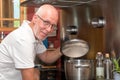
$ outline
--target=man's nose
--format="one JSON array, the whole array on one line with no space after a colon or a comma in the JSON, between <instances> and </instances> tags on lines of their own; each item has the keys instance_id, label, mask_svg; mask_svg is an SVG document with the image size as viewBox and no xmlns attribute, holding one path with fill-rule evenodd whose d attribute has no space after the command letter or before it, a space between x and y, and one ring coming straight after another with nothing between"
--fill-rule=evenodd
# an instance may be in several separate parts
<instances>
[{"instance_id":1,"label":"man's nose","mask_svg":"<svg viewBox=\"0 0 120 80\"><path fill-rule=\"evenodd\" d=\"M50 26L45 29L49 32L53 31L52 30L52 26Z\"/></svg>"}]
</instances>

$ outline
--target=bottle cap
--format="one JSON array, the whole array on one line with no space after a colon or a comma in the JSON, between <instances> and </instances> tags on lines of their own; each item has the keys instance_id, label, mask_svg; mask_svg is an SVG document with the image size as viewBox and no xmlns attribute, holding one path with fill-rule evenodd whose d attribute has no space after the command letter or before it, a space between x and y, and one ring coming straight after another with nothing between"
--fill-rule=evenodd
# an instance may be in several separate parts
<instances>
[{"instance_id":1,"label":"bottle cap","mask_svg":"<svg viewBox=\"0 0 120 80\"><path fill-rule=\"evenodd\" d=\"M105 57L109 58L109 53L107 53L106 52Z\"/></svg>"},{"instance_id":2,"label":"bottle cap","mask_svg":"<svg viewBox=\"0 0 120 80\"><path fill-rule=\"evenodd\" d=\"M96 59L103 59L103 55L102 52L97 52Z\"/></svg>"},{"instance_id":3,"label":"bottle cap","mask_svg":"<svg viewBox=\"0 0 120 80\"><path fill-rule=\"evenodd\" d=\"M102 52L97 52L97 54L102 54Z\"/></svg>"}]
</instances>

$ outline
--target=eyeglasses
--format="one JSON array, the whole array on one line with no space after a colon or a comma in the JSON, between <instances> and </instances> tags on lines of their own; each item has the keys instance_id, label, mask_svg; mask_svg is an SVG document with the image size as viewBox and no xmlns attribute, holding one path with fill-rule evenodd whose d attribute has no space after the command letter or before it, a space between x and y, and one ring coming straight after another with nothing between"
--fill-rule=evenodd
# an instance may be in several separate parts
<instances>
[{"instance_id":1,"label":"eyeglasses","mask_svg":"<svg viewBox=\"0 0 120 80\"><path fill-rule=\"evenodd\" d=\"M57 25L53 24L50 23L50 22L43 19L38 15L37 15L39 19L41 19L42 20L44 25L47 27L51 27L51 29L56 30L57 30Z\"/></svg>"}]
</instances>

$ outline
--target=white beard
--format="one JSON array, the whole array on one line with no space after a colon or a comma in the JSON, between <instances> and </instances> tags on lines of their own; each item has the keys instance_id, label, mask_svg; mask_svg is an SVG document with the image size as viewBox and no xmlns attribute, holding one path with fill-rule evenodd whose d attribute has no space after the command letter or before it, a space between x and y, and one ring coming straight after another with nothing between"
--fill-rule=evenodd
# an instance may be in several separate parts
<instances>
[{"instance_id":1,"label":"white beard","mask_svg":"<svg viewBox=\"0 0 120 80\"><path fill-rule=\"evenodd\" d=\"M36 22L33 28L33 31L36 38L39 39L40 39L39 34L39 27L37 23Z\"/></svg>"},{"instance_id":2,"label":"white beard","mask_svg":"<svg viewBox=\"0 0 120 80\"><path fill-rule=\"evenodd\" d=\"M43 38L41 38L39 33L40 33L41 28L40 27L36 22L33 29L33 31L35 36L38 40L43 41L45 39L46 39L47 36Z\"/></svg>"}]
</instances>

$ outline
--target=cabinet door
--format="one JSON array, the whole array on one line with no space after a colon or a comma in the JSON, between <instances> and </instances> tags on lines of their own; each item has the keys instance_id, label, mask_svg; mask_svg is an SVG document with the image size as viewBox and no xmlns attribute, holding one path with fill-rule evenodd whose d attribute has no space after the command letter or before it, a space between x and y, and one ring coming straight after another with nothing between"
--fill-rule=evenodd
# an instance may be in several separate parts
<instances>
[{"instance_id":1,"label":"cabinet door","mask_svg":"<svg viewBox=\"0 0 120 80\"><path fill-rule=\"evenodd\" d=\"M24 1L22 0L0 0L0 30L6 30L6 32L9 28L11 30L15 28L20 26L21 22L24 18L23 16L25 15L25 7L21 7L20 4L20 2Z\"/></svg>"}]
</instances>

